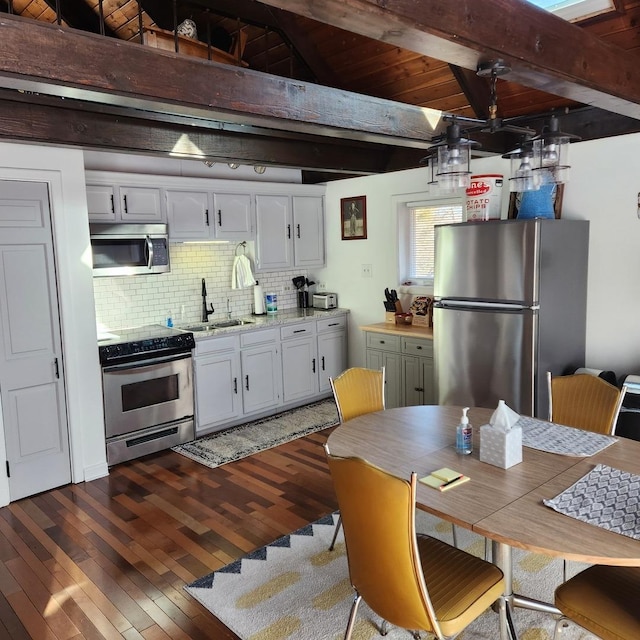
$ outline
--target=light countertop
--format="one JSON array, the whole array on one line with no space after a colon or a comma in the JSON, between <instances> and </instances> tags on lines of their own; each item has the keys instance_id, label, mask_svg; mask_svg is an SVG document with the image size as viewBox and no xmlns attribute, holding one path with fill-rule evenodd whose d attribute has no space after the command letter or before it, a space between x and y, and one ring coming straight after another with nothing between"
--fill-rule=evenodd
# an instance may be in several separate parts
<instances>
[{"instance_id":1,"label":"light countertop","mask_svg":"<svg viewBox=\"0 0 640 640\"><path fill-rule=\"evenodd\" d=\"M198 331L193 333L196 340L218 336L225 334L243 332L278 326L300 322L307 320L316 320L348 314L350 310L343 308L339 308L326 310L313 308L302 309L295 308L279 311L274 314L267 314L259 316L251 315L241 318L247 322L247 324L229 327L219 328L206 331ZM193 325L198 323L187 323L184 325L176 324L175 328L180 329L184 327Z\"/></svg>"},{"instance_id":2,"label":"light countertop","mask_svg":"<svg viewBox=\"0 0 640 640\"><path fill-rule=\"evenodd\" d=\"M433 328L417 325L398 325L394 323L381 322L373 324L360 326L360 329L366 332L372 332L383 333L391 335L397 335L407 337L433 339Z\"/></svg>"}]
</instances>

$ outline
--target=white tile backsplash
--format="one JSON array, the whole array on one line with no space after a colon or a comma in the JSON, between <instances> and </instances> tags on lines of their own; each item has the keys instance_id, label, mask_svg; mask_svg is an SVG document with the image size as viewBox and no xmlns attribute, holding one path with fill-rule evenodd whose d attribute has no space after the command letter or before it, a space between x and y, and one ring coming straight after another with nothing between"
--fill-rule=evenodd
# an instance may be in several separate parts
<instances>
[{"instance_id":1,"label":"white tile backsplash","mask_svg":"<svg viewBox=\"0 0 640 640\"><path fill-rule=\"evenodd\" d=\"M202 311L201 282L205 277L208 305L213 304L215 311L210 320L227 318L227 299L233 317L243 317L251 314L253 305L253 288L231 290L231 272L237 244L185 244L170 244L171 273L122 277L99 277L93 279L97 322L100 330L112 330L148 324L165 323L170 313L175 323L200 321ZM291 279L297 275L308 276L307 270L302 269L255 274L266 293L276 292L278 296L278 309L283 310L297 307L296 292Z\"/></svg>"}]
</instances>

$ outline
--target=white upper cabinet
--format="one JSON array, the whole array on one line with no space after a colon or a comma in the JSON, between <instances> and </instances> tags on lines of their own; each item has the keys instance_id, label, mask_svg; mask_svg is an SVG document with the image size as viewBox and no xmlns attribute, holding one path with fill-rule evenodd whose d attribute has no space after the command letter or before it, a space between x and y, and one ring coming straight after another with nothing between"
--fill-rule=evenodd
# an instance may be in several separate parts
<instances>
[{"instance_id":1,"label":"white upper cabinet","mask_svg":"<svg viewBox=\"0 0 640 640\"><path fill-rule=\"evenodd\" d=\"M252 198L250 193L214 193L207 191L190 191L167 189L166 194L169 231L170 241L199 240L243 240L252 239Z\"/></svg>"},{"instance_id":2,"label":"white upper cabinet","mask_svg":"<svg viewBox=\"0 0 640 640\"><path fill-rule=\"evenodd\" d=\"M242 240L252 239L252 211L250 194L222 193L213 193L213 200L214 218L211 222L214 228L214 234L217 239Z\"/></svg>"},{"instance_id":3,"label":"white upper cabinet","mask_svg":"<svg viewBox=\"0 0 640 640\"><path fill-rule=\"evenodd\" d=\"M323 266L325 262L324 239L324 211L322 195L298 196L257 194L256 199L256 269L262 271L277 270L298 267L314 267Z\"/></svg>"},{"instance_id":4,"label":"white upper cabinet","mask_svg":"<svg viewBox=\"0 0 640 640\"><path fill-rule=\"evenodd\" d=\"M147 187L127 186L115 184L89 184L87 186L87 199L89 218L90 222L124 222L147 223L159 223L164 221L164 215L161 203L161 189L157 187Z\"/></svg>"},{"instance_id":5,"label":"white upper cabinet","mask_svg":"<svg viewBox=\"0 0 640 640\"><path fill-rule=\"evenodd\" d=\"M178 241L191 240L206 240L210 238L210 211L209 194L205 192L167 190L166 194L167 206L167 218L170 240Z\"/></svg>"}]
</instances>

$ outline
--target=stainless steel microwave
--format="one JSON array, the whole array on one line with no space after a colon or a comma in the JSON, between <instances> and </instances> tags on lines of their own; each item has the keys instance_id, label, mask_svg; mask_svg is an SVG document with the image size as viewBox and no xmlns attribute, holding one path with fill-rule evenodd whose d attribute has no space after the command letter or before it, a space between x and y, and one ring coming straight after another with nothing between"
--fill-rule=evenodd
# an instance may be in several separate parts
<instances>
[{"instance_id":1,"label":"stainless steel microwave","mask_svg":"<svg viewBox=\"0 0 640 640\"><path fill-rule=\"evenodd\" d=\"M169 247L167 225L163 224L120 224L94 223L89 226L94 276L119 276L164 273L170 271Z\"/></svg>"}]
</instances>

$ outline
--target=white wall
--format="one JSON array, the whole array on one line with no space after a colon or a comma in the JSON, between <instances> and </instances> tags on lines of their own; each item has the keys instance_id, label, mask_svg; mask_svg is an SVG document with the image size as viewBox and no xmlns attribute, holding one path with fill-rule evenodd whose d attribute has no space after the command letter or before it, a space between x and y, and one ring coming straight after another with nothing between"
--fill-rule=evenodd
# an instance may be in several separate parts
<instances>
[{"instance_id":1,"label":"white wall","mask_svg":"<svg viewBox=\"0 0 640 640\"><path fill-rule=\"evenodd\" d=\"M29 180L49 183L60 308L72 469L73 482L95 479L107 473L102 406L101 381L96 342L94 304L91 267L88 259L89 243L83 158L80 151L25 145L0 143L0 179ZM0 475L0 506L9 502L8 481ZM4 428L0 423L0 459L4 458Z\"/></svg>"},{"instance_id":2,"label":"white wall","mask_svg":"<svg viewBox=\"0 0 640 640\"><path fill-rule=\"evenodd\" d=\"M590 243L586 367L614 370L619 376L633 372L640 373L640 333L638 321L640 316L640 220L637 214L640 185L640 134L572 144L570 156L571 168L570 181L565 188L562 217L590 220ZM357 178L329 183L326 193L327 243L327 268L315 274L328 290L338 292L340 306L351 309L349 340L349 363L353 366L364 366L364 341L359 326L384 321L384 287L398 288L396 251L397 241L396 213L391 202L397 194L426 192L428 178L426 169L415 169L396 173ZM340 198L367 195L367 240L341 241ZM473 173L502 173L508 178L508 162L497 157L473 160ZM372 264L372 278L362 278L361 264ZM508 189L505 185L503 217L507 216Z\"/></svg>"}]
</instances>

